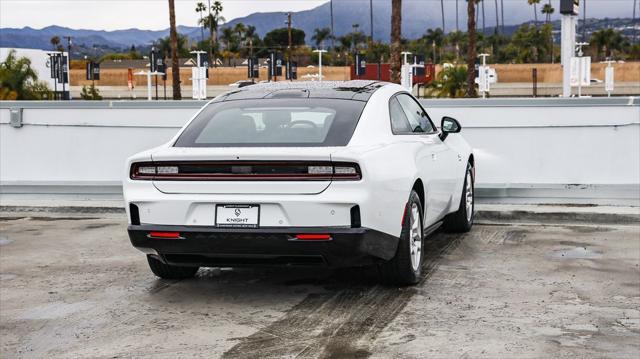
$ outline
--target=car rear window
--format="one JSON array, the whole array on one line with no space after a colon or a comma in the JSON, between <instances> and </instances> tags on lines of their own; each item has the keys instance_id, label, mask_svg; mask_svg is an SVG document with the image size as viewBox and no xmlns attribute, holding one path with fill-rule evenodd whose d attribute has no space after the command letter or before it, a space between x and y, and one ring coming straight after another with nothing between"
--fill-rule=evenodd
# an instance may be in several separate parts
<instances>
[{"instance_id":1,"label":"car rear window","mask_svg":"<svg viewBox=\"0 0 640 359\"><path fill-rule=\"evenodd\" d=\"M351 138L365 104L363 101L327 99L289 99L269 99L229 101L209 104L188 126L179 137L174 146L179 147L269 147L322 146L345 146Z\"/></svg>"}]
</instances>

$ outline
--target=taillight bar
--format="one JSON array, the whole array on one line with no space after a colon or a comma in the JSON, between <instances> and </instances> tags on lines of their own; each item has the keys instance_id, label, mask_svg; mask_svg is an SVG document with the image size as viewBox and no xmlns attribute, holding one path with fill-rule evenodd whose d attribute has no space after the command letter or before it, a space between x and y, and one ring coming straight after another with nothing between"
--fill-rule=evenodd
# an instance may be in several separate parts
<instances>
[{"instance_id":1,"label":"taillight bar","mask_svg":"<svg viewBox=\"0 0 640 359\"><path fill-rule=\"evenodd\" d=\"M179 232L175 232L155 231L151 231L147 236L148 238L157 239L184 239L180 234Z\"/></svg>"},{"instance_id":2,"label":"taillight bar","mask_svg":"<svg viewBox=\"0 0 640 359\"><path fill-rule=\"evenodd\" d=\"M330 234L297 234L293 240L310 241L328 241L332 240L332 238Z\"/></svg>"},{"instance_id":3,"label":"taillight bar","mask_svg":"<svg viewBox=\"0 0 640 359\"><path fill-rule=\"evenodd\" d=\"M341 180L361 180L361 172L358 164L347 162L312 162L290 161L274 161L252 162L245 161L225 162L143 162L133 163L130 170L130 179L135 180L182 181L231 181L235 180L244 181L318 181Z\"/></svg>"}]
</instances>

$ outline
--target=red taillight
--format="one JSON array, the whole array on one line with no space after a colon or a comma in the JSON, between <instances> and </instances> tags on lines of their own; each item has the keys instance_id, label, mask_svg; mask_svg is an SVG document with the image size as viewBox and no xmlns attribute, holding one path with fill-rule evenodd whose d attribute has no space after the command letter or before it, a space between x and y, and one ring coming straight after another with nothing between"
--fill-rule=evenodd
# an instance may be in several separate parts
<instances>
[{"instance_id":1,"label":"red taillight","mask_svg":"<svg viewBox=\"0 0 640 359\"><path fill-rule=\"evenodd\" d=\"M296 237L297 240L316 240L320 241L325 240L331 240L331 236L328 234L297 234Z\"/></svg>"},{"instance_id":2,"label":"red taillight","mask_svg":"<svg viewBox=\"0 0 640 359\"><path fill-rule=\"evenodd\" d=\"M186 161L184 162L141 162L132 164L130 171L130 178L134 180L179 181L307 181L360 180L362 177L359 165L355 163L339 162L313 162L291 161L238 161L192 162Z\"/></svg>"},{"instance_id":3,"label":"red taillight","mask_svg":"<svg viewBox=\"0 0 640 359\"><path fill-rule=\"evenodd\" d=\"M180 239L181 237L179 232L167 232L153 231L149 233L148 237L152 238L173 239Z\"/></svg>"}]
</instances>

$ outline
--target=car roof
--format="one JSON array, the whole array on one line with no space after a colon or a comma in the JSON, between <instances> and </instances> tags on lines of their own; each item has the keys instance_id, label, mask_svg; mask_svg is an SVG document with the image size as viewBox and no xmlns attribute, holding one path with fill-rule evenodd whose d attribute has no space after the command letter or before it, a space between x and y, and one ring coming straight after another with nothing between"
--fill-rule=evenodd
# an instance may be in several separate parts
<instances>
[{"instance_id":1,"label":"car roof","mask_svg":"<svg viewBox=\"0 0 640 359\"><path fill-rule=\"evenodd\" d=\"M254 99L285 98L311 98L342 99L362 101L367 101L376 90L387 84L383 82L366 80L353 80L349 81L325 81L321 82L317 81L286 81L263 83L247 86L226 93L217 97L211 102L220 102L238 100Z\"/></svg>"}]
</instances>

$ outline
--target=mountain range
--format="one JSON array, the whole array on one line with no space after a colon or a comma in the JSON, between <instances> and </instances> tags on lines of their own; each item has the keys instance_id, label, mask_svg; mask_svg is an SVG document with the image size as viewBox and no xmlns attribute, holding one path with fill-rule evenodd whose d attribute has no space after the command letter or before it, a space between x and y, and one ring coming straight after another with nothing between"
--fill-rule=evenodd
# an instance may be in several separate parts
<instances>
[{"instance_id":1,"label":"mountain range","mask_svg":"<svg viewBox=\"0 0 640 359\"><path fill-rule=\"evenodd\" d=\"M89 48L95 46L117 49L129 48L131 46L147 46L155 40L168 36L169 30L143 30L134 28L130 29L109 31L101 30L74 29L58 26L49 26L41 29L35 29L30 27L16 28L0 28L0 47L13 47L47 49L51 48L50 40L51 36L72 36L74 44ZM404 0L403 5L403 38L419 38L429 28L442 27L440 0ZM359 31L370 34L369 0L333 0L334 34L340 36L353 31L353 24L359 24ZM312 9L292 13L293 26L305 30L307 43L311 43L311 37L315 28L330 27L330 4L328 2ZM256 12L250 15L232 20L223 26L233 26L239 22L255 26L258 34L262 36L273 29L283 27L287 15L283 12ZM376 40L388 41L390 32L391 0L373 0L373 33ZM589 1L588 17L601 18L629 17L633 5L622 7L623 1ZM533 8L524 0L504 0L504 22L509 26L533 20ZM445 1L445 32L456 30L456 23L462 31L466 26L466 1ZM501 0L487 0L484 11L487 28L496 26L496 6ZM201 40L201 29L196 26L178 26L178 31L192 40ZM482 24L482 7L480 7L479 28ZM540 21L544 19L543 14L537 14ZM456 20L456 2L459 7ZM557 10L552 19L558 19Z\"/></svg>"}]
</instances>

